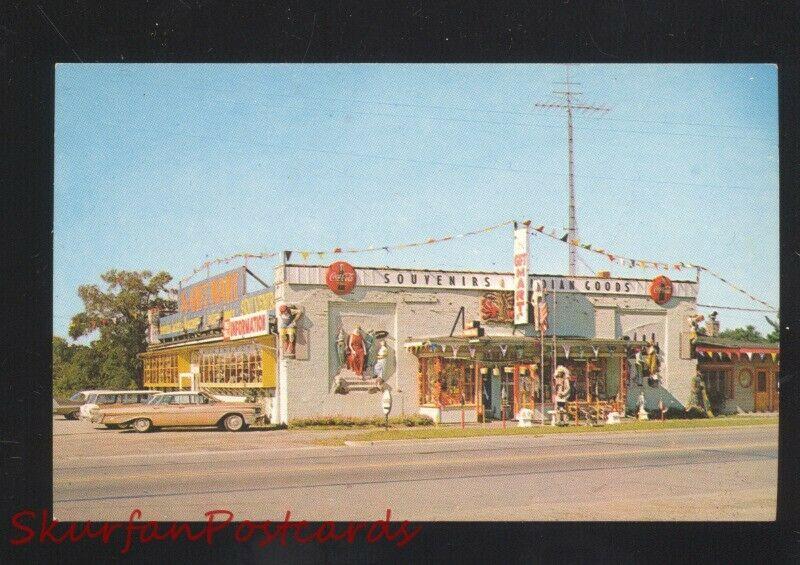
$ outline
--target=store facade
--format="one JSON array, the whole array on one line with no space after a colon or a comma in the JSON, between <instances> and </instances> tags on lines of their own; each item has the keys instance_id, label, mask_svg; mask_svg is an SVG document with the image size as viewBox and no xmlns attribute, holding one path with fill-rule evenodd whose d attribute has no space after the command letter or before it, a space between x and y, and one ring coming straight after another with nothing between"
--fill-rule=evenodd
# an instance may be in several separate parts
<instances>
[{"instance_id":1,"label":"store facade","mask_svg":"<svg viewBox=\"0 0 800 565\"><path fill-rule=\"evenodd\" d=\"M390 389L394 398L393 413L426 413L443 422L489 418L513 418L523 407L540 408L543 386L546 405L550 398L550 378L555 364L569 368L575 389L574 406L603 403L620 411L635 405L641 393L649 410L662 401L668 406L682 406L689 396L697 364L689 348L690 318L696 311L697 281L564 276L529 275L528 292L543 290L550 320L543 339L531 316L527 323L515 324L514 299L515 273L419 270L361 267L339 262L328 265L279 264L274 270L275 308L279 330L279 343L276 421L324 415L376 416L381 414L379 390ZM649 348L655 360L655 372L643 381L632 376L637 369L635 352Z\"/></svg>"},{"instance_id":2,"label":"store facade","mask_svg":"<svg viewBox=\"0 0 800 565\"><path fill-rule=\"evenodd\" d=\"M779 345L775 343L754 343L700 334L695 341L695 350L699 368L714 414L724 413L731 414L739 412L777 412L779 408L779 395L778 378L780 366L779 359Z\"/></svg>"},{"instance_id":3,"label":"store facade","mask_svg":"<svg viewBox=\"0 0 800 565\"><path fill-rule=\"evenodd\" d=\"M254 292L247 292L246 283L249 272L245 267L218 275L182 289L179 293L177 313L161 317L156 312L152 312L148 350L142 355L144 387L163 391L182 390L204 390L223 397L246 397L268 399L274 397L276 385L276 350L274 294L271 288L263 288Z\"/></svg>"}]
</instances>

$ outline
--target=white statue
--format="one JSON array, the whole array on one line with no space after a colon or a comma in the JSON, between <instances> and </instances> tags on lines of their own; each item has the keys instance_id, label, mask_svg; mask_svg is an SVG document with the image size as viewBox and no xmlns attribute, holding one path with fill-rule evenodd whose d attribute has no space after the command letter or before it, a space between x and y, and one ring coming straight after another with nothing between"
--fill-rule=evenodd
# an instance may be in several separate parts
<instances>
[{"instance_id":1,"label":"white statue","mask_svg":"<svg viewBox=\"0 0 800 565\"><path fill-rule=\"evenodd\" d=\"M384 380L384 373L387 360L389 354L389 350L386 345L385 340L381 339L379 343L376 360L374 367L374 372L376 377L382 381Z\"/></svg>"}]
</instances>

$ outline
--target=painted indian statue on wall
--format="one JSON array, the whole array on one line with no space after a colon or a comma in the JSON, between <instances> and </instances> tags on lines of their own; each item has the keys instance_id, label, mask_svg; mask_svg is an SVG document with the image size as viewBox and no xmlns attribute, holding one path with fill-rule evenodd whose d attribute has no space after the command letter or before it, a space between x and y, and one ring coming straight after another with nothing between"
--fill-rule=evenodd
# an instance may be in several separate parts
<instances>
[{"instance_id":1,"label":"painted indian statue on wall","mask_svg":"<svg viewBox=\"0 0 800 565\"><path fill-rule=\"evenodd\" d=\"M388 332L381 330L369 330L365 332L360 325L356 325L348 334L342 326L338 330L336 338L336 354L339 370L346 369L363 379L373 376L383 380L383 375L389 350L385 342Z\"/></svg>"}]
</instances>

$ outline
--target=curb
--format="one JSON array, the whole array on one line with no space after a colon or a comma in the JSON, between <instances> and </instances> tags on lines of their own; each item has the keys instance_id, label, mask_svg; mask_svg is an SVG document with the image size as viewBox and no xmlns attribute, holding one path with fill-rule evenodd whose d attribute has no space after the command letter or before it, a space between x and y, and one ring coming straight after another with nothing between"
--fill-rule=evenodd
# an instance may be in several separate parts
<instances>
[{"instance_id":1,"label":"curb","mask_svg":"<svg viewBox=\"0 0 800 565\"><path fill-rule=\"evenodd\" d=\"M571 435L620 433L667 432L686 432L704 429L733 429L752 428L760 426L778 426L778 422L774 423L754 424L749 424L730 426L708 426L693 428L671 428L657 429L659 428L632 430L622 430L618 432L604 432L598 431L576 432L570 432L555 434L511 434L507 435L499 434L492 434L473 436L464 436L421 438L407 439L365 440L344 440L343 445L350 447L356 447L368 445L393 443L391 444L415 443L427 441L482 439L509 438L522 437L542 437L554 435Z\"/></svg>"}]
</instances>

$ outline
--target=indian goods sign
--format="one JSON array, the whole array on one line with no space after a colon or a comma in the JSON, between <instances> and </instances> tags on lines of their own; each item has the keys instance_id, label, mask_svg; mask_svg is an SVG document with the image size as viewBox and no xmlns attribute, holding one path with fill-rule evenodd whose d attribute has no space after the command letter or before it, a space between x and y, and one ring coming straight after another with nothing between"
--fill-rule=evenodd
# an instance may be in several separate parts
<instances>
[{"instance_id":1,"label":"indian goods sign","mask_svg":"<svg viewBox=\"0 0 800 565\"><path fill-rule=\"evenodd\" d=\"M223 338L231 340L241 339L263 335L269 333L269 312L264 311L254 313L241 316L236 316L224 321L223 330Z\"/></svg>"},{"instance_id":2,"label":"indian goods sign","mask_svg":"<svg viewBox=\"0 0 800 565\"><path fill-rule=\"evenodd\" d=\"M354 269L353 284L357 283L361 287L379 287L439 289L479 290L483 291L514 290L514 273L505 273L395 269L365 267ZM649 289L652 281L645 279L636 279L542 275L530 274L529 279L530 289L536 292L538 280L541 284L541 291L587 294L605 294L635 296L650 296ZM330 267L307 265L284 265L276 274L276 282L303 285L318 285L327 286L329 282ZM695 281L672 281L672 297L696 297L698 286Z\"/></svg>"},{"instance_id":3,"label":"indian goods sign","mask_svg":"<svg viewBox=\"0 0 800 565\"><path fill-rule=\"evenodd\" d=\"M357 278L355 269L349 264L342 261L331 263L327 270L326 277L326 283L329 289L338 295L348 295L355 287Z\"/></svg>"},{"instance_id":4,"label":"indian goods sign","mask_svg":"<svg viewBox=\"0 0 800 565\"><path fill-rule=\"evenodd\" d=\"M521 226L515 226L514 233L514 261L513 282L514 286L513 319L515 325L526 324L529 322L529 296L530 280L528 275L529 265L529 256L530 224L526 223Z\"/></svg>"},{"instance_id":5,"label":"indian goods sign","mask_svg":"<svg viewBox=\"0 0 800 565\"><path fill-rule=\"evenodd\" d=\"M242 267L209 278L181 289L179 293L178 304L178 313L196 312L214 306L238 300L246 293L246 269Z\"/></svg>"}]
</instances>

